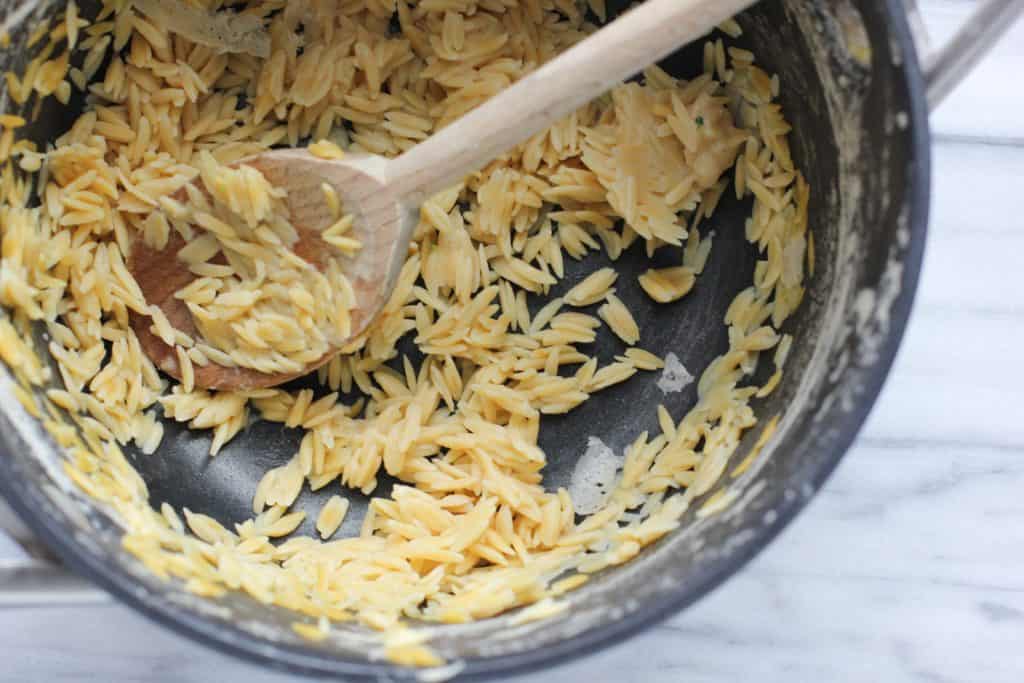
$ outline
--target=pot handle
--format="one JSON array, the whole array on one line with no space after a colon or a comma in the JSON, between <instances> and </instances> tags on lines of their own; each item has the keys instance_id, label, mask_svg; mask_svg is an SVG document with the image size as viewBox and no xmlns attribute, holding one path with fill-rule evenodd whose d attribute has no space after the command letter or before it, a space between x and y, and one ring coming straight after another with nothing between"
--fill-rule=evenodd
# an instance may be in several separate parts
<instances>
[{"instance_id":1,"label":"pot handle","mask_svg":"<svg viewBox=\"0 0 1024 683\"><path fill-rule=\"evenodd\" d=\"M53 554L37 539L5 501L0 498L0 532L7 536L24 551L24 557L0 559L0 608L7 607L79 604L105 602L109 600L109 595L93 584L79 577L60 564Z\"/></svg>"},{"instance_id":2,"label":"pot handle","mask_svg":"<svg viewBox=\"0 0 1024 683\"><path fill-rule=\"evenodd\" d=\"M904 0L924 73L929 109L934 110L994 45L1024 11L1024 0L989 0L973 13L947 44L933 51L929 45L916 0Z\"/></svg>"}]
</instances>

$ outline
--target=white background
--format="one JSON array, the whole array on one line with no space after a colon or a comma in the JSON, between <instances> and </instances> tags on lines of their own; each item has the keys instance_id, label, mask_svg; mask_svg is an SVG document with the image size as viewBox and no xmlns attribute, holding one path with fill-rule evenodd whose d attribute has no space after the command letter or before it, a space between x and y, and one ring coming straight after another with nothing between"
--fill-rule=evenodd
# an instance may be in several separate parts
<instances>
[{"instance_id":1,"label":"white background","mask_svg":"<svg viewBox=\"0 0 1024 683\"><path fill-rule=\"evenodd\" d=\"M529 677L530 683L628 681L691 683L707 681L906 681L1024 682L1024 370L1021 360L1024 320L1022 276L1024 253L1024 27L1019 24L935 115L933 214L924 274L913 319L894 371L865 431L822 492L774 544L727 584L683 614L637 638L573 664ZM102 606L0 609L0 682L67 680L281 683L289 678L223 656L166 632L114 602ZM951 33L976 1L923 0L926 23L936 44Z\"/></svg>"}]
</instances>

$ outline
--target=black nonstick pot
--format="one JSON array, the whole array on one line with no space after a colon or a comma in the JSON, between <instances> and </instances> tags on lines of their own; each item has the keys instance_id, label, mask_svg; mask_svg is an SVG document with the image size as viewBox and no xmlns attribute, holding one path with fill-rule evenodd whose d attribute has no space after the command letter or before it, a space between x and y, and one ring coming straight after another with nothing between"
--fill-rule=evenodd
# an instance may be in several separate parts
<instances>
[{"instance_id":1,"label":"black nonstick pot","mask_svg":"<svg viewBox=\"0 0 1024 683\"><path fill-rule=\"evenodd\" d=\"M625 638L696 601L732 575L769 542L813 496L851 444L883 384L906 325L918 278L926 232L930 173L928 111L1024 7L1022 0L991 1L951 45L923 68L914 12L899 0L766 0L737 18L745 32L736 44L754 51L761 66L781 77L781 102L792 128L793 157L811 184L810 218L817 263L803 305L785 326L795 340L780 389L754 405L760 424L747 433L732 462L740 463L757 443L765 424L778 415L778 427L748 470L719 483L735 495L734 503L718 514L701 517L695 504L679 530L646 549L631 563L603 572L569 597L571 608L555 619L513 626L508 615L472 624L432 627L431 647L452 664L447 673L479 678L534 669L588 653ZM154 576L121 547L118 523L72 487L60 471L61 452L13 397L14 380L0 364L0 492L38 539L37 556L52 550L68 568L162 624L217 649L293 672L350 678L413 679L418 673L368 658L369 635L356 626L338 625L334 637L321 643L305 642L290 629L295 615L237 594L204 600ZM152 502L201 511L227 523L249 518L253 488L267 469L290 460L302 435L274 424L257 421L210 460L205 438L169 422L163 447L153 456L127 451L149 488ZM644 346L661 356L673 351L687 368L702 369L729 346L723 316L734 295L751 283L756 257L742 230L749 207L729 193L710 222L716 234L710 260L693 294L675 305L660 307L641 297L625 300L645 332ZM664 402L673 414L684 414L696 401L696 387L664 396L650 380L620 384L567 415L545 421L540 444L553 457L544 471L547 487L566 484L589 436L596 436L620 453L641 429L656 428L655 405ZM0 600L89 598L91 589L49 566L43 573L0 569ZM0 54L0 67L19 72L29 58L27 22L62 4L0 1L12 45ZM55 106L46 108L27 133L41 145L65 131L76 114ZM700 71L700 50L687 47L662 64L673 74L685 77ZM634 277L650 265L636 248L622 256L615 267ZM604 262L596 255L569 266L564 289ZM306 491L295 505L313 519L328 496ZM356 529L368 502L354 491L348 522ZM627 3L609 1L612 10L622 11ZM40 329L36 348L46 348Z\"/></svg>"}]
</instances>

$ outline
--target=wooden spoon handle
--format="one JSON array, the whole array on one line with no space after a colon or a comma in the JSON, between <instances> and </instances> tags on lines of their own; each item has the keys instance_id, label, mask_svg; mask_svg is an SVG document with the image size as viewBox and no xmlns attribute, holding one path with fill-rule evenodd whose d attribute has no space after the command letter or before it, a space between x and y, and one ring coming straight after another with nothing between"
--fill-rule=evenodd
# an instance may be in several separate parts
<instances>
[{"instance_id":1,"label":"wooden spoon handle","mask_svg":"<svg viewBox=\"0 0 1024 683\"><path fill-rule=\"evenodd\" d=\"M718 24L753 4L754 0L647 0L617 19L397 158L389 164L388 185L404 203L415 204L452 185L509 149L548 127L627 78L686 44L706 34Z\"/></svg>"}]
</instances>

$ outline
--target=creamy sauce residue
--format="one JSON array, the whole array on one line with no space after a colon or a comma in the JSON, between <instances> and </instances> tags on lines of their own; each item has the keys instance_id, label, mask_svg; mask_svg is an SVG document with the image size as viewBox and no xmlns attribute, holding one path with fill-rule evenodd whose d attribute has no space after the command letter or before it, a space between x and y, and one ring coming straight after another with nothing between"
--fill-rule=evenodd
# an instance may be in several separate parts
<instances>
[{"instance_id":1,"label":"creamy sauce residue","mask_svg":"<svg viewBox=\"0 0 1024 683\"><path fill-rule=\"evenodd\" d=\"M582 515L592 514L602 508L608 496L614 488L614 482L622 460L598 437L589 436L586 449L577 462L570 482L568 486L568 491L572 499L575 512Z\"/></svg>"},{"instance_id":2,"label":"creamy sauce residue","mask_svg":"<svg viewBox=\"0 0 1024 683\"><path fill-rule=\"evenodd\" d=\"M676 354L669 352L665 358L665 366L660 377L657 382L658 388L664 393L677 393L682 391L693 382L695 378L682 363Z\"/></svg>"}]
</instances>

